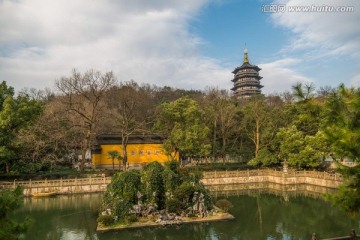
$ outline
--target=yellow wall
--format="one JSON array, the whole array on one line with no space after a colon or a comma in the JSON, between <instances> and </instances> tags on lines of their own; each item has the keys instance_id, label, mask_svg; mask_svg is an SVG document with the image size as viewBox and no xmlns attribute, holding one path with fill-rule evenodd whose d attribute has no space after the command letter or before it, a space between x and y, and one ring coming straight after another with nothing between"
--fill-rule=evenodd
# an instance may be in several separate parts
<instances>
[{"instance_id":1,"label":"yellow wall","mask_svg":"<svg viewBox=\"0 0 360 240\"><path fill-rule=\"evenodd\" d=\"M128 162L130 165L133 164L150 163L148 162L157 161L163 163L170 160L170 156L165 155L164 151L162 148L162 144L129 144L127 147ZM101 145L101 150L102 148L101 154L92 154L92 161L94 165L112 165L112 159L108 157L107 153L110 151L115 151L115 150L119 152L121 156L123 155L122 150L122 145ZM114 162L115 165L119 163L116 158Z\"/></svg>"}]
</instances>

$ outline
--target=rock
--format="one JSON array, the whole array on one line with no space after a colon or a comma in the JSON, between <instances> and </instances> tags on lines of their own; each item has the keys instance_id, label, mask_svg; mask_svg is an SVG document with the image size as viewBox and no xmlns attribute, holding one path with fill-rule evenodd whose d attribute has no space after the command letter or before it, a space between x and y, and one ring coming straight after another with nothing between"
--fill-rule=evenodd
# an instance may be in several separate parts
<instances>
[{"instance_id":1,"label":"rock","mask_svg":"<svg viewBox=\"0 0 360 240\"><path fill-rule=\"evenodd\" d=\"M174 220L176 216L174 213L170 213L169 215L168 213L168 219L170 220Z\"/></svg>"}]
</instances>

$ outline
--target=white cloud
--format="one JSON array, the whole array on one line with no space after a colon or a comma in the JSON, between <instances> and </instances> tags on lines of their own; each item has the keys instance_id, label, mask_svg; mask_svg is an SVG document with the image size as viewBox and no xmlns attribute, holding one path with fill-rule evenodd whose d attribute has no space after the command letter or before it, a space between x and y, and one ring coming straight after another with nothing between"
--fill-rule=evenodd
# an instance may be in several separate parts
<instances>
[{"instance_id":1,"label":"white cloud","mask_svg":"<svg viewBox=\"0 0 360 240\"><path fill-rule=\"evenodd\" d=\"M285 12L271 15L274 23L280 27L284 27L291 30L295 35L291 42L290 46L286 50L310 49L314 50L312 57L316 58L319 55L334 54L349 54L357 58L360 58L360 29L358 25L360 17L360 1L356 0L341 1L335 0L278 0L273 3L287 4ZM319 12L316 7L334 7L334 9L340 6L348 6L354 9L352 12L331 12L327 11ZM315 8L312 12L301 11L297 12L292 12L288 9L295 6Z\"/></svg>"},{"instance_id":2,"label":"white cloud","mask_svg":"<svg viewBox=\"0 0 360 240\"><path fill-rule=\"evenodd\" d=\"M81 71L93 68L97 70L106 71L113 70L119 80L126 81L132 79L140 83L146 83L186 88L202 89L209 85L230 85L231 74L228 69L223 69L216 60L204 57L197 50L201 41L198 37L189 33L187 26L189 19L197 13L207 2L206 0L173 1L161 0L153 1L141 0L123 1L51 0L31 0L17 1L5 0L0 2L0 80L5 80L18 90L24 87L33 87L37 88L52 87L55 79L69 75L72 68L76 68Z\"/></svg>"},{"instance_id":3,"label":"white cloud","mask_svg":"<svg viewBox=\"0 0 360 240\"><path fill-rule=\"evenodd\" d=\"M261 82L264 87L264 92L267 93L275 93L275 92L279 93L290 90L292 85L299 82L313 82L311 78L306 77L292 69L292 68L301 61L299 59L289 58L284 58L286 59L281 59L273 62L260 64L259 65L262 69L259 74L264 78Z\"/></svg>"},{"instance_id":4,"label":"white cloud","mask_svg":"<svg viewBox=\"0 0 360 240\"><path fill-rule=\"evenodd\" d=\"M360 74L358 74L354 76L351 80L351 86L358 87L360 87Z\"/></svg>"}]
</instances>

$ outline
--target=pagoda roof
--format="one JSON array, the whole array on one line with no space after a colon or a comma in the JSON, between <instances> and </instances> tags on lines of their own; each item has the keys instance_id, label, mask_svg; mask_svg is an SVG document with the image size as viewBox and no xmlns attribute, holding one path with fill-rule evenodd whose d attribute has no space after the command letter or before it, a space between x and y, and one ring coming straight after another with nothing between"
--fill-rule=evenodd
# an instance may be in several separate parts
<instances>
[{"instance_id":1,"label":"pagoda roof","mask_svg":"<svg viewBox=\"0 0 360 240\"><path fill-rule=\"evenodd\" d=\"M259 71L262 69L258 67L258 66L250 64L251 63L245 62L241 65L242 66L236 67L232 73L235 74L240 70L243 69L256 69L254 70Z\"/></svg>"},{"instance_id":2,"label":"pagoda roof","mask_svg":"<svg viewBox=\"0 0 360 240\"><path fill-rule=\"evenodd\" d=\"M238 82L234 84L234 87L249 86L259 86L260 88L263 87L260 83L261 82L248 81L250 82Z\"/></svg>"},{"instance_id":3,"label":"pagoda roof","mask_svg":"<svg viewBox=\"0 0 360 240\"><path fill-rule=\"evenodd\" d=\"M240 88L244 86L256 86L256 89L240 89L240 92L255 91L261 91L259 90L265 86L258 84L260 85L239 85L235 86L230 90L235 91Z\"/></svg>"},{"instance_id":4,"label":"pagoda roof","mask_svg":"<svg viewBox=\"0 0 360 240\"><path fill-rule=\"evenodd\" d=\"M231 80L232 82L236 82L240 79L246 78L247 77L254 78L258 80L260 80L264 77L257 75L245 75L243 76L238 77L240 76L238 76Z\"/></svg>"}]
</instances>

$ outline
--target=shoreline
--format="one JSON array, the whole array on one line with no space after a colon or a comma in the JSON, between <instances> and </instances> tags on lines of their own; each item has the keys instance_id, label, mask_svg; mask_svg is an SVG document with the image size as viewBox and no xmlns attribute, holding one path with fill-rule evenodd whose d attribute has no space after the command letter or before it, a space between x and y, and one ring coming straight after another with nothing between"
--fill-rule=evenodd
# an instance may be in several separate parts
<instances>
[{"instance_id":1,"label":"shoreline","mask_svg":"<svg viewBox=\"0 0 360 240\"><path fill-rule=\"evenodd\" d=\"M204 218L198 217L191 218L187 217L183 217L181 218L181 222L175 222L170 224L158 223L149 220L145 221L138 221L134 223L113 225L107 227L102 225L98 223L97 225L96 232L100 233L130 229L138 228L153 227L161 227L175 225L179 225L189 223L195 223L208 222L221 221L232 220L236 218L232 215L228 213L224 212L219 212L221 213L216 213L218 214L214 216L202 217ZM141 219L144 220L146 219Z\"/></svg>"}]
</instances>

